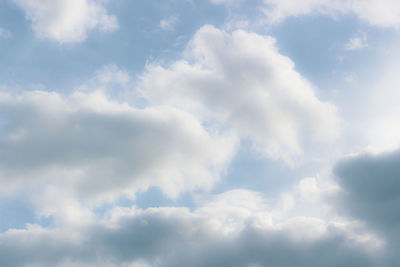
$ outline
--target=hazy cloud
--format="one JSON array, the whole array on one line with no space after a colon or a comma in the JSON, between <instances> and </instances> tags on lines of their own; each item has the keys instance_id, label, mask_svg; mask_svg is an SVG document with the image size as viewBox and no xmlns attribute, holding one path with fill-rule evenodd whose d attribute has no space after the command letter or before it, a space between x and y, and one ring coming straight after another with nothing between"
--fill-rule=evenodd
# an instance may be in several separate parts
<instances>
[{"instance_id":1,"label":"hazy cloud","mask_svg":"<svg viewBox=\"0 0 400 267\"><path fill-rule=\"evenodd\" d=\"M1 27L0 28L0 38L3 38L8 39L13 37L13 34L5 29Z\"/></svg>"},{"instance_id":2,"label":"hazy cloud","mask_svg":"<svg viewBox=\"0 0 400 267\"><path fill-rule=\"evenodd\" d=\"M175 16L171 16L171 17L163 19L160 22L160 28L164 30L172 30L174 28L177 21L177 17Z\"/></svg>"},{"instance_id":3,"label":"hazy cloud","mask_svg":"<svg viewBox=\"0 0 400 267\"><path fill-rule=\"evenodd\" d=\"M383 27L398 27L400 24L400 5L397 1L389 0L356 0L352 1L344 0L305 0L301 1L289 0L263 0L259 8L261 8L266 17L264 23L273 24L281 22L288 17L320 14L334 17L338 15L353 14L362 20L372 25ZM209 0L213 3L218 4L226 4L230 6L234 4L240 4L242 0Z\"/></svg>"},{"instance_id":4,"label":"hazy cloud","mask_svg":"<svg viewBox=\"0 0 400 267\"><path fill-rule=\"evenodd\" d=\"M362 33L361 36L358 36L351 38L345 46L345 49L348 50L359 50L368 46L367 41L367 37L366 33Z\"/></svg>"}]
</instances>

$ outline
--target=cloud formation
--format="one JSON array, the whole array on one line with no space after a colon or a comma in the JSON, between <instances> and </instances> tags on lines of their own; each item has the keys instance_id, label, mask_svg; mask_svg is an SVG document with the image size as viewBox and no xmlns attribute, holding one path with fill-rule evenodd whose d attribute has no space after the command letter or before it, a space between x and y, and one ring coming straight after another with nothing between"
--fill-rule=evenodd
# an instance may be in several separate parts
<instances>
[{"instance_id":1,"label":"cloud formation","mask_svg":"<svg viewBox=\"0 0 400 267\"><path fill-rule=\"evenodd\" d=\"M135 266L139 264L147 266L283 266L375 266L376 259L369 251L369 242L361 242L349 233L333 223L313 218L297 217L278 223L271 220L271 216L259 193L243 190L220 195L194 212L184 208L154 208L143 210L132 208L115 208L103 219L92 224L79 227L67 227L63 229L43 229L32 225L25 230L11 230L0 235L0 264L6 266ZM209 216L216 211L220 216Z\"/></svg>"},{"instance_id":2,"label":"cloud formation","mask_svg":"<svg viewBox=\"0 0 400 267\"><path fill-rule=\"evenodd\" d=\"M364 33L360 35L362 36L358 36L351 38L350 39L346 45L345 44L345 49L348 50L359 50L368 46L367 41L367 35Z\"/></svg>"},{"instance_id":3,"label":"cloud formation","mask_svg":"<svg viewBox=\"0 0 400 267\"><path fill-rule=\"evenodd\" d=\"M160 28L164 30L173 30L177 21L178 20L176 16L171 16L171 17L163 19L160 22Z\"/></svg>"},{"instance_id":4,"label":"cloud formation","mask_svg":"<svg viewBox=\"0 0 400 267\"><path fill-rule=\"evenodd\" d=\"M139 90L152 104L173 106L190 112L211 124L215 124L222 128L230 129L241 138L249 138L254 142L256 149L270 156L290 161L303 153L303 143L312 144L333 141L339 134L339 120L334 105L321 101L316 97L313 86L294 69L294 63L288 58L280 54L272 37L259 35L241 30L236 31L231 34L210 26L204 26L196 34L185 51L184 58L166 67L156 64L150 64L141 78Z\"/></svg>"},{"instance_id":5,"label":"cloud formation","mask_svg":"<svg viewBox=\"0 0 400 267\"><path fill-rule=\"evenodd\" d=\"M196 118L184 112L172 108L164 107L139 109L125 104L111 101L102 92L81 93L77 92L67 96L52 92L32 91L17 95L3 94L0 98L1 121L0 128L0 178L3 192L29 184L44 184L71 190L79 198L100 198L111 195L115 192L132 194L139 189L143 190L150 186L159 186L168 196L177 196L181 191L197 188L209 189L217 180L231 158L235 145L235 140L230 137L207 131Z\"/></svg>"},{"instance_id":6,"label":"cloud formation","mask_svg":"<svg viewBox=\"0 0 400 267\"><path fill-rule=\"evenodd\" d=\"M338 181L343 190L337 197L338 209L343 212L348 216L361 220L380 235L387 241L386 257L388 261L387 266L394 266L400 264L400 259L398 256L398 251L394 248L399 246L400 230L400 181L399 177L400 169L400 150L378 154L362 154L342 160L335 168L335 172Z\"/></svg>"},{"instance_id":7,"label":"cloud formation","mask_svg":"<svg viewBox=\"0 0 400 267\"><path fill-rule=\"evenodd\" d=\"M382 230L399 226L400 217L397 211L400 194L400 179L397 177L400 172L400 151L395 151L374 155L368 154L364 154L344 160L336 166L335 170L339 183L343 187L346 198L346 203L345 207L351 215L362 219Z\"/></svg>"},{"instance_id":8,"label":"cloud formation","mask_svg":"<svg viewBox=\"0 0 400 267\"><path fill-rule=\"evenodd\" d=\"M348 14L353 14L362 20L372 25L382 27L398 27L400 24L400 5L398 1L388 0L356 0L352 1L344 0L305 0L301 1L289 0L263 0L261 7L266 17L266 23L273 24L281 22L289 17L295 17L307 15L323 15L334 16ZM227 4L228 6L237 5L244 1L240 0L209 0L213 3L218 4Z\"/></svg>"},{"instance_id":9,"label":"cloud formation","mask_svg":"<svg viewBox=\"0 0 400 267\"><path fill-rule=\"evenodd\" d=\"M45 267L104 266L141 267L206 266L261 267L322 266L387 267L400 266L398 251L400 244L400 97L398 35L395 30L378 27L400 27L400 5L394 0L264 0L152 1L64 0L10 0L0 4L0 36L3 54L0 90L0 266ZM119 28L117 15L122 25L120 34L105 34L102 42L91 41L77 45L57 45L88 40L95 31L109 32ZM366 147L375 154L354 154L337 162L337 157ZM208 25L197 27L209 22L224 26L224 30ZM301 23L293 17L309 17ZM88 79L87 73L99 69ZM183 51L181 45L190 39ZM292 55L299 67L287 55Z\"/></svg>"},{"instance_id":10,"label":"cloud formation","mask_svg":"<svg viewBox=\"0 0 400 267\"><path fill-rule=\"evenodd\" d=\"M13 34L5 29L1 27L0 28L0 38L8 39L13 37Z\"/></svg>"},{"instance_id":11,"label":"cloud formation","mask_svg":"<svg viewBox=\"0 0 400 267\"><path fill-rule=\"evenodd\" d=\"M32 27L37 37L42 38L54 39L60 43L81 42L85 40L89 30L96 29L105 32L113 31L119 28L118 19L113 15L109 15L103 6L102 1L94 0L12 0L24 10L27 19L32 22Z\"/></svg>"},{"instance_id":12,"label":"cloud formation","mask_svg":"<svg viewBox=\"0 0 400 267\"><path fill-rule=\"evenodd\" d=\"M308 0L299 2L291 0L264 0L265 5L266 3L265 13L269 22L274 23L279 22L290 16L294 16L318 14L332 15L349 13L354 14L363 20L372 25L383 27L396 27L400 25L400 5L397 1L387 0L357 0L353 1L341 0L334 1L326 0Z\"/></svg>"}]
</instances>

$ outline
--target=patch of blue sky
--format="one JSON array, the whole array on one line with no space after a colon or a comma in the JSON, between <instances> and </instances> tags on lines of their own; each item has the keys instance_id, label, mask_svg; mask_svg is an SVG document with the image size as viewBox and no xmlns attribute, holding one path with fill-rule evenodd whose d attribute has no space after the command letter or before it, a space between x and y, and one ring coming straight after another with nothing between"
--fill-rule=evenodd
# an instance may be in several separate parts
<instances>
[{"instance_id":1,"label":"patch of blue sky","mask_svg":"<svg viewBox=\"0 0 400 267\"><path fill-rule=\"evenodd\" d=\"M189 209L189 210L193 210L196 206L196 195L202 193L200 194L204 194L204 192L197 191L189 192L184 192L180 194L177 198L173 199L168 197L157 187L151 187L146 191L137 193L135 198L134 205L138 208L145 209L149 208L166 207L185 207Z\"/></svg>"},{"instance_id":2,"label":"patch of blue sky","mask_svg":"<svg viewBox=\"0 0 400 267\"><path fill-rule=\"evenodd\" d=\"M237 189L249 190L263 193L266 197L271 198L279 196L282 192L289 191L297 182L306 177L315 175L317 171L315 168L307 168L307 165L302 168L292 168L280 160L272 160L254 151L253 146L249 140L243 140L237 153L225 173L221 175L220 179L209 193L200 190L189 192L184 192L175 199L168 198L158 187L150 187L147 191L137 193L135 201L132 203L139 208L166 207L170 206L175 207L187 207L191 209L195 208L197 204L196 195L214 195Z\"/></svg>"},{"instance_id":3,"label":"patch of blue sky","mask_svg":"<svg viewBox=\"0 0 400 267\"><path fill-rule=\"evenodd\" d=\"M241 143L238 151L228 168L227 172L215 186L212 191L212 193L217 194L236 189L243 189L256 191L264 193L266 196L273 197L284 191L289 189L294 183L302 178L303 173L301 173L299 169L294 169L290 167L281 160L270 159L264 155L262 155L254 150L251 141L244 139Z\"/></svg>"},{"instance_id":4,"label":"patch of blue sky","mask_svg":"<svg viewBox=\"0 0 400 267\"><path fill-rule=\"evenodd\" d=\"M39 225L43 227L50 227L52 224L52 217L38 216L35 214L36 208L32 203L32 202L27 196L27 194L17 194L19 195L8 196L4 196L0 197L0 233L5 232L10 229L25 229L27 224L34 224Z\"/></svg>"},{"instance_id":5,"label":"patch of blue sky","mask_svg":"<svg viewBox=\"0 0 400 267\"><path fill-rule=\"evenodd\" d=\"M68 91L84 81L96 70L102 66L113 63L134 73L140 74L144 69L147 63L157 59L166 62L173 60L179 57L185 45L199 27L205 24L219 25L223 23L225 8L217 7L205 1L198 2L184 1L116 1L107 5L110 14L116 14L121 28L113 32L88 31L88 37L84 42L60 44L52 40L36 38L31 28L30 22L26 21L24 13L10 1L3 1L0 5L0 24L15 34L15 38L0 42L0 69L1 67L0 78L2 84L17 84L23 86L25 90L32 90L32 85L43 84L49 90ZM171 16L176 16L175 30L167 31L160 28L160 21Z\"/></svg>"},{"instance_id":6,"label":"patch of blue sky","mask_svg":"<svg viewBox=\"0 0 400 267\"><path fill-rule=\"evenodd\" d=\"M310 81L321 90L329 91L342 87L346 87L346 76L353 73L365 77L371 77L371 67L375 66L378 62L384 62L387 58L383 50L388 47L388 44L397 42L399 33L394 28L379 28L368 25L362 22L353 15L346 15L340 16L340 19L321 15L292 17L285 20L284 22L273 27L269 33L277 39L277 43L281 53L289 57L295 64L296 70ZM353 51L346 50L346 44L351 40L349 39L366 34L365 47Z\"/></svg>"},{"instance_id":7,"label":"patch of blue sky","mask_svg":"<svg viewBox=\"0 0 400 267\"><path fill-rule=\"evenodd\" d=\"M60 44L55 41L36 38L23 12L10 1L0 1L0 26L13 33L13 38L0 40L0 84L18 84L22 90L30 90L40 88L59 91L70 91L87 80L102 66L113 63L133 74L141 74L147 63L155 61L166 64L180 58L186 44L201 26L207 24L223 27L235 14L235 10L241 9L240 13L245 19L260 16L260 10L256 8L259 1L246 2L245 6L230 9L204 1L122 1L108 2L107 10L118 17L120 29L110 33L89 31L87 39L83 43ZM398 34L394 29L379 29L369 26L350 15L342 16L340 20L322 15L289 18L283 23L271 26L257 27L257 32L275 37L281 53L289 57L296 65L295 69L323 91L346 86L345 75L358 72L363 77L382 55L381 43L395 42ZM244 141L227 172L216 185L210 194L216 194L237 188L260 191L271 197L288 189L299 180L316 173L316 169L293 170L282 162L262 157L252 150L250 142ZM26 198L0 198L0 232L12 228L24 228L26 223L50 224L44 219L36 218L33 207ZM184 193L175 200L167 197L156 187L151 187L148 191L138 193L134 202L124 199L118 201L118 206L129 206L133 204L140 208L167 206L178 206L195 207L195 201L192 193ZM369 44L375 44L358 51L345 51L345 46L349 39L359 33L367 33ZM163 30L160 26L160 21L170 17L177 17L173 30ZM107 209L106 205L96 211L100 214Z\"/></svg>"}]
</instances>

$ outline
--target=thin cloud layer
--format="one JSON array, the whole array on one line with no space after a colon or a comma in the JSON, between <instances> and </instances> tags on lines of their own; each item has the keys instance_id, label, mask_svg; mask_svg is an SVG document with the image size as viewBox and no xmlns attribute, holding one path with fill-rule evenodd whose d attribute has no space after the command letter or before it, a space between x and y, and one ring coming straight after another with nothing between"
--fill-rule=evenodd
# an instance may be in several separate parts
<instances>
[{"instance_id":1,"label":"thin cloud layer","mask_svg":"<svg viewBox=\"0 0 400 267\"><path fill-rule=\"evenodd\" d=\"M326 15L336 17L339 15L352 14L371 25L382 27L393 27L397 28L400 24L400 5L398 1L390 0L355 0L351 1L347 0L305 0L301 1L291 0L263 0L259 6L266 17L264 22L268 24L274 24L279 23L290 17L295 17L309 15ZM240 0L209 0L213 3L218 4L225 4L229 6L238 5L244 1Z\"/></svg>"},{"instance_id":2,"label":"thin cloud layer","mask_svg":"<svg viewBox=\"0 0 400 267\"><path fill-rule=\"evenodd\" d=\"M13 34L5 29L1 27L0 28L0 38L9 39L13 37Z\"/></svg>"},{"instance_id":3,"label":"thin cloud layer","mask_svg":"<svg viewBox=\"0 0 400 267\"><path fill-rule=\"evenodd\" d=\"M364 21L372 25L383 27L398 27L400 24L400 5L397 1L387 0L358 0L354 1L340 0L333 1L329 0L309 0L298 2L300 1L286 0L263 0L266 6L264 11L267 17L267 20L271 23L279 22L290 16L295 16L319 14L329 15L332 16L345 14L349 13L354 14Z\"/></svg>"},{"instance_id":4,"label":"thin cloud layer","mask_svg":"<svg viewBox=\"0 0 400 267\"><path fill-rule=\"evenodd\" d=\"M106 9L102 5L102 1L94 0L12 0L24 10L27 19L32 22L32 27L37 37L56 40L60 43L81 42L85 40L89 30L96 29L105 32L113 31L120 28L116 16L108 14Z\"/></svg>"},{"instance_id":5,"label":"thin cloud layer","mask_svg":"<svg viewBox=\"0 0 400 267\"><path fill-rule=\"evenodd\" d=\"M367 41L367 35L364 33L360 35L362 36L356 36L350 39L346 45L345 44L345 49L348 50L352 51L355 50L359 50L368 46Z\"/></svg>"},{"instance_id":6,"label":"thin cloud layer","mask_svg":"<svg viewBox=\"0 0 400 267\"><path fill-rule=\"evenodd\" d=\"M319 100L315 95L313 86L294 69L294 63L288 58L280 54L272 37L259 35L240 30L230 34L210 26L204 26L196 34L185 51L185 58L166 67L150 63L145 74L141 78L139 88L143 95L152 103L158 105L170 105L190 112L210 123L215 123L220 127L230 129L241 138L249 138L254 142L256 149L275 158L282 158L289 162L303 153L303 147L305 143L311 144L333 141L339 135L339 121L334 105Z\"/></svg>"}]
</instances>

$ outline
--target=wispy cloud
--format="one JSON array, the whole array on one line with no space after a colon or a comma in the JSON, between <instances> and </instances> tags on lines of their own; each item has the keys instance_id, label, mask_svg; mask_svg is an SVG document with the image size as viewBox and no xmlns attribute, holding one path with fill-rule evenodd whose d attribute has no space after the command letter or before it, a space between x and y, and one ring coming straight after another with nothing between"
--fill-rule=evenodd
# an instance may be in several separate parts
<instances>
[{"instance_id":1,"label":"wispy cloud","mask_svg":"<svg viewBox=\"0 0 400 267\"><path fill-rule=\"evenodd\" d=\"M173 30L175 26L177 21L177 17L175 16L171 16L171 17L163 19L160 22L160 28L164 30Z\"/></svg>"},{"instance_id":2,"label":"wispy cloud","mask_svg":"<svg viewBox=\"0 0 400 267\"><path fill-rule=\"evenodd\" d=\"M3 38L8 39L13 37L13 34L5 29L0 27L0 38Z\"/></svg>"},{"instance_id":3,"label":"wispy cloud","mask_svg":"<svg viewBox=\"0 0 400 267\"><path fill-rule=\"evenodd\" d=\"M357 36L350 38L350 39L345 46L345 49L348 50L359 50L363 48L368 47L367 38L367 37L366 33L363 33L358 36Z\"/></svg>"}]
</instances>

